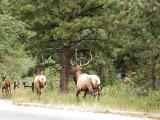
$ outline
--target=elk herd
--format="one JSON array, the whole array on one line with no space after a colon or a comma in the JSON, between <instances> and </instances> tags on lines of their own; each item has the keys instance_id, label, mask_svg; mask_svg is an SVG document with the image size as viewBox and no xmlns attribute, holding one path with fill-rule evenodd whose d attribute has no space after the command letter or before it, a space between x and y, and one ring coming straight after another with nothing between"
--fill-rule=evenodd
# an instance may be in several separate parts
<instances>
[{"instance_id":1,"label":"elk herd","mask_svg":"<svg viewBox=\"0 0 160 120\"><path fill-rule=\"evenodd\" d=\"M70 61L71 69L73 77L73 79L76 85L76 98L79 99L78 97L80 92L83 91L84 93L84 97L83 95L84 99L88 93L99 99L100 93L100 78L96 75L92 75L85 73L82 72L84 67L94 60L94 59L99 56L94 56L93 58L91 51L89 51L89 58L84 64L84 61L82 60L86 59L82 56L82 52L79 58L77 52L77 49L76 49L75 53L75 57L74 61L72 58ZM37 70L37 73L34 80L34 86L36 90L36 92L40 99L40 97L42 88L43 88L45 93L46 93L46 84L47 80L45 75L44 75L42 70ZM2 75L1 76L2 80L1 87L2 87L2 91L3 95L6 94L10 94L11 96L11 85L10 81L6 79L6 76Z\"/></svg>"}]
</instances>

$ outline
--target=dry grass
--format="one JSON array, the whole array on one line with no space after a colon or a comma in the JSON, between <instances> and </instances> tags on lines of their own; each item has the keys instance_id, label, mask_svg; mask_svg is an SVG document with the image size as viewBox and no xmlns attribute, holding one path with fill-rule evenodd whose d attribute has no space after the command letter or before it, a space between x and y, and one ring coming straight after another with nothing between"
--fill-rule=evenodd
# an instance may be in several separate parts
<instances>
[{"instance_id":1,"label":"dry grass","mask_svg":"<svg viewBox=\"0 0 160 120\"><path fill-rule=\"evenodd\" d=\"M7 98L12 100L15 102L20 102L39 103L45 104L60 105L70 105L86 107L99 110L106 110L111 108L118 109L128 110L137 111L143 111L147 112L160 111L160 104L158 103L157 104L154 102L158 102L156 98L155 100L153 97L154 96L141 96L131 95L131 93L127 92L126 88L123 88L124 90L111 87L108 87L102 90L102 94L99 101L97 101L91 96L90 95L86 96L86 99L83 99L83 93L80 94L80 99L81 100L77 101L75 96L75 92L71 92L67 94L61 94L58 90L50 91L48 90L46 94L42 93L40 100L36 94L36 92L32 93L31 89L18 89L15 91L12 90L12 96L5 96L5 98ZM3 97L1 93L0 95L0 98L4 98L4 96Z\"/></svg>"}]
</instances>

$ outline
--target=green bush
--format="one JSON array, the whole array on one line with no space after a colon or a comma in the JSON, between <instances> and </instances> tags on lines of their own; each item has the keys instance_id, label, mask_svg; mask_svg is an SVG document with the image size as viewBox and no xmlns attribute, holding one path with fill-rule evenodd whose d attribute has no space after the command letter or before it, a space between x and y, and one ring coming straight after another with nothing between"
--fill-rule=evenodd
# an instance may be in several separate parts
<instances>
[{"instance_id":1,"label":"green bush","mask_svg":"<svg viewBox=\"0 0 160 120\"><path fill-rule=\"evenodd\" d=\"M2 74L6 75L8 79L15 80L20 79L23 74L28 73L26 72L30 69L29 68L34 66L35 62L30 56L28 56L25 50L25 46L23 45L22 44L22 37L21 39L22 35L24 40L27 33L27 31L25 28L25 24L20 21L17 20L13 17L9 15L2 15L1 13L0 18L0 27L1 25L0 34L0 74Z\"/></svg>"}]
</instances>

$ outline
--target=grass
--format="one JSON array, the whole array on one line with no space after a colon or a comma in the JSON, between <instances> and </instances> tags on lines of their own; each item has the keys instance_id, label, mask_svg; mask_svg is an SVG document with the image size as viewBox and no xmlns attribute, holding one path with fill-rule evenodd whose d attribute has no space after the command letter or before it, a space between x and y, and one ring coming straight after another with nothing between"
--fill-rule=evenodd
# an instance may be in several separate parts
<instances>
[{"instance_id":1,"label":"grass","mask_svg":"<svg viewBox=\"0 0 160 120\"><path fill-rule=\"evenodd\" d=\"M101 91L102 94L99 101L95 101L95 99L91 96L90 95L86 96L86 99L83 99L83 94L81 93L79 97L81 98L79 99L81 100L77 101L75 96L75 92L73 91L67 94L62 94L57 90L52 90L54 91L48 90L46 94L46 96L43 92L40 99L39 100L35 92L33 94L31 90L32 89L17 89L16 91L12 90L12 96L6 98L13 100L15 102L26 102L47 104L58 105L71 105L91 108L92 109L103 110L101 111L106 110L111 108L116 109L128 110L133 111L152 112L160 112L160 91L158 91L155 93L150 95L144 96L140 96L136 95L136 90L131 90L133 89L128 87L128 86L119 85L117 86L109 86L105 88ZM0 98L3 98L2 94L0 94Z\"/></svg>"}]
</instances>

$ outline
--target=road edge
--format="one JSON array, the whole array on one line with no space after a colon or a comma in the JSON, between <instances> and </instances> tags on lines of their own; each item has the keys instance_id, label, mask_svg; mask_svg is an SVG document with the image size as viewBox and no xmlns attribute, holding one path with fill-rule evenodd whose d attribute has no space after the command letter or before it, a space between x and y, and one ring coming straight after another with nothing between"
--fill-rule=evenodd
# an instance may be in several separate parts
<instances>
[{"instance_id":1,"label":"road edge","mask_svg":"<svg viewBox=\"0 0 160 120\"><path fill-rule=\"evenodd\" d=\"M143 112L128 111L122 110L109 109L103 110L99 110L91 108L78 106L72 105L60 105L46 104L34 103L18 102L14 102L12 103L18 106L29 106L38 107L45 108L54 109L67 110L72 111L87 112L102 113L106 114L109 113L121 115L130 116L144 118L150 118L154 120L160 120L160 114L153 113Z\"/></svg>"}]
</instances>

